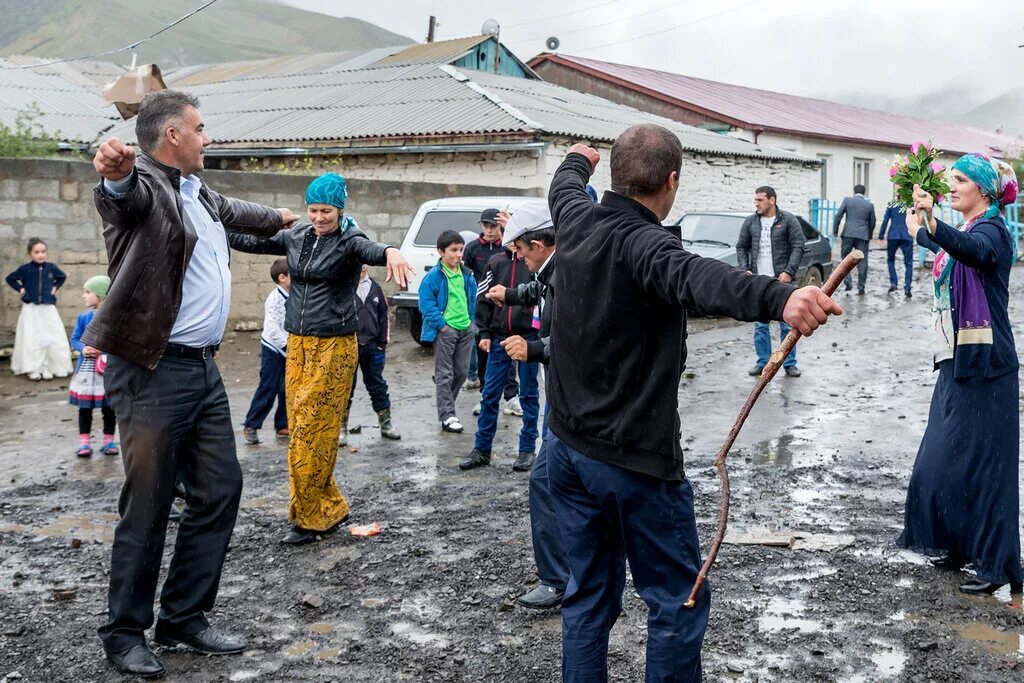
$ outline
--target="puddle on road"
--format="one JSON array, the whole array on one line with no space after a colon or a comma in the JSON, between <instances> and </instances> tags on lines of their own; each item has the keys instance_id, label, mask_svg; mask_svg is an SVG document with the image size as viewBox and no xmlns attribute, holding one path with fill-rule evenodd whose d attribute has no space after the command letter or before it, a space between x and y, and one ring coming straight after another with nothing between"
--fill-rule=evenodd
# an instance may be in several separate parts
<instances>
[{"instance_id":1,"label":"puddle on road","mask_svg":"<svg viewBox=\"0 0 1024 683\"><path fill-rule=\"evenodd\" d=\"M804 467L833 462L834 449L814 445L810 439L801 438L791 431L778 437L757 442L744 449L750 456L752 463L758 465L771 465Z\"/></svg>"},{"instance_id":2,"label":"puddle on road","mask_svg":"<svg viewBox=\"0 0 1024 683\"><path fill-rule=\"evenodd\" d=\"M991 653L1003 655L1024 654L1024 636L1014 631L1003 632L984 624L976 623L971 623L960 626L955 626L954 630L965 640L976 642L985 650Z\"/></svg>"},{"instance_id":3,"label":"puddle on road","mask_svg":"<svg viewBox=\"0 0 1024 683\"><path fill-rule=\"evenodd\" d=\"M438 634L431 633L422 628L415 625L410 622L402 621L391 624L391 630L393 634L407 639L419 645L431 645L443 649L448 646L448 639Z\"/></svg>"},{"instance_id":4,"label":"puddle on road","mask_svg":"<svg viewBox=\"0 0 1024 683\"><path fill-rule=\"evenodd\" d=\"M823 625L817 620L806 619L801 616L805 609L805 605L802 601L776 597L772 597L763 611L762 615L758 617L758 627L760 631L769 632L796 629L803 633L814 633L823 631Z\"/></svg>"},{"instance_id":5,"label":"puddle on road","mask_svg":"<svg viewBox=\"0 0 1024 683\"><path fill-rule=\"evenodd\" d=\"M72 536L84 541L100 541L104 543L112 543L115 525L119 518L115 513L97 513L88 517L67 515L59 517L53 522L38 527L14 523L0 525L0 533L21 533L48 538Z\"/></svg>"},{"instance_id":6,"label":"puddle on road","mask_svg":"<svg viewBox=\"0 0 1024 683\"><path fill-rule=\"evenodd\" d=\"M838 574L838 569L829 567L824 565L820 565L815 567L808 567L798 571L766 577L766 582L770 584L777 584L793 582L806 582L815 580ZM792 565L782 566L782 569L795 569Z\"/></svg>"},{"instance_id":7,"label":"puddle on road","mask_svg":"<svg viewBox=\"0 0 1024 683\"><path fill-rule=\"evenodd\" d=\"M335 630L335 626L331 624L327 623L315 623L310 625L308 630L312 633L320 634L324 634L333 633Z\"/></svg>"},{"instance_id":8,"label":"puddle on road","mask_svg":"<svg viewBox=\"0 0 1024 683\"><path fill-rule=\"evenodd\" d=\"M888 677L895 677L902 673L908 660L908 656L901 647L888 642L877 640L872 640L871 643L880 649L870 655L870 659L875 665L883 676Z\"/></svg>"},{"instance_id":9,"label":"puddle on road","mask_svg":"<svg viewBox=\"0 0 1024 683\"><path fill-rule=\"evenodd\" d=\"M296 657L305 655L312 651L317 645L311 640L307 640L295 644L285 649L285 654L288 656Z\"/></svg>"},{"instance_id":10,"label":"puddle on road","mask_svg":"<svg viewBox=\"0 0 1024 683\"><path fill-rule=\"evenodd\" d=\"M1004 605L1008 606L1012 609L1021 609L1022 602L1024 602L1024 595L1011 593L1008 583L995 592L989 595L975 595L959 594L960 598L985 606L999 606Z\"/></svg>"}]
</instances>

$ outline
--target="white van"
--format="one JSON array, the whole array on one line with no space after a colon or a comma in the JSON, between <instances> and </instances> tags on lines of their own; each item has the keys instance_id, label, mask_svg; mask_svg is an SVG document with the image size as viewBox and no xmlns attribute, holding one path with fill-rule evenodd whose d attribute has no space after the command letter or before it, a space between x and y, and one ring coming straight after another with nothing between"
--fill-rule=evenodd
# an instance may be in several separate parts
<instances>
[{"instance_id":1,"label":"white van","mask_svg":"<svg viewBox=\"0 0 1024 683\"><path fill-rule=\"evenodd\" d=\"M419 341L422 320L418 308L418 288L423 276L436 265L438 258L436 243L438 237L444 230L454 230L461 233L467 242L479 236L479 219L481 212L488 208L507 209L513 212L525 203L538 201L538 197L510 196L480 196L476 197L457 197L432 200L421 205L409 228L400 248L402 254L414 269L415 273L406 289L398 292L390 298L391 305L398 309L403 309L409 314L409 327L414 340Z\"/></svg>"}]
</instances>

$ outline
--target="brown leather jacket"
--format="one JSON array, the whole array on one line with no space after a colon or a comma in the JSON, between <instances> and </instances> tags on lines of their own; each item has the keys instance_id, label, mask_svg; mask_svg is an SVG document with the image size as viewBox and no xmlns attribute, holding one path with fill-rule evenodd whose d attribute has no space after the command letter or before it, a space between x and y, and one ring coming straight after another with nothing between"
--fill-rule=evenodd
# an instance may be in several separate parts
<instances>
[{"instance_id":1,"label":"brown leather jacket","mask_svg":"<svg viewBox=\"0 0 1024 683\"><path fill-rule=\"evenodd\" d=\"M134 183L123 196L115 197L106 191L101 182L94 190L94 201L104 224L104 239L108 256L111 285L106 298L82 337L83 343L153 370L162 356L180 308L184 275L198 238L194 228L184 217L180 195L180 171L140 152L133 173ZM214 218L222 223L226 231L271 238L281 227L281 216L276 209L219 195L204 184L199 194L200 200Z\"/></svg>"}]
</instances>

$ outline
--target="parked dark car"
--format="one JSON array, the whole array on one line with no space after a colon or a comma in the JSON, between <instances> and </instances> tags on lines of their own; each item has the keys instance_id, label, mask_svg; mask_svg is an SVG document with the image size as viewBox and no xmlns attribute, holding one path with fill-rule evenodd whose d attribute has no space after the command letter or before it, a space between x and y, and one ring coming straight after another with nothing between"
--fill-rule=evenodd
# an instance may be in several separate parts
<instances>
[{"instance_id":1,"label":"parked dark car","mask_svg":"<svg viewBox=\"0 0 1024 683\"><path fill-rule=\"evenodd\" d=\"M715 258L733 266L738 265L736 247L742 225L749 213L723 211L719 212L694 212L685 214L671 226L679 230L680 237L687 250L702 256ZM831 242L801 216L797 217L806 238L803 257L795 280L802 285L821 285L833 270Z\"/></svg>"}]
</instances>

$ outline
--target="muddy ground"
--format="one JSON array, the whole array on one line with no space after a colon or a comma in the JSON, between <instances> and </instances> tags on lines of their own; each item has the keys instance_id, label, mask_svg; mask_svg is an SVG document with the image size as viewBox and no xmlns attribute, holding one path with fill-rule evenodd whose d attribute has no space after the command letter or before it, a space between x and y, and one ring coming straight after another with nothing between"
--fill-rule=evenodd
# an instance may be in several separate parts
<instances>
[{"instance_id":1,"label":"muddy ground","mask_svg":"<svg viewBox=\"0 0 1024 683\"><path fill-rule=\"evenodd\" d=\"M990 598L969 598L956 593L959 576L931 569L923 560L892 545L901 526L903 498L934 383L925 331L929 323L928 285L918 284L913 300L885 293L883 256L875 251L868 296L839 295L848 315L799 346L802 379L777 378L762 397L733 451L732 529L852 536L852 545L829 551L728 544L713 572L714 599L704 654L706 680L773 681L1023 681L1021 600L1004 592ZM353 421L367 425L338 463L337 476L353 507L352 524L379 522L384 531L372 539L336 534L315 545L290 550L277 544L286 527L287 473L283 446L271 440L257 447L238 445L246 489L213 623L243 631L252 646L242 657L208 658L177 652L162 653L170 681L553 681L559 678L560 621L558 612L534 613L513 606L512 599L536 581L528 535L527 477L509 470L517 433L513 418L502 418L492 467L461 474L456 462L472 445L471 393L459 398L468 433L444 436L435 421L430 354L398 332L387 361L396 421L404 436L398 444L381 441L364 391L358 392ZM94 628L104 620L109 553L122 474L119 458L75 459L75 414L65 401L66 382L32 384L4 373L0 385L0 679L16 670L27 681L121 681L104 662ZM718 506L719 488L711 461L754 380L745 373L753 361L750 326L701 319L691 327L689 369L680 386L680 405L702 540L709 542ZM628 584L623 615L613 630L610 658L613 681L642 681L646 609ZM225 346L221 361L237 422L241 421L257 377L258 342L252 333L235 333ZM1023 320L1024 274L1014 271L1012 320ZM323 600L318 608L302 604L308 593Z\"/></svg>"}]
</instances>

